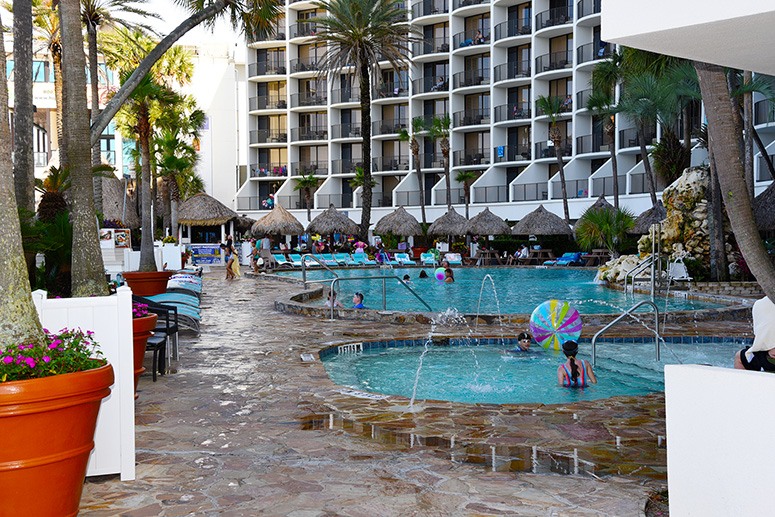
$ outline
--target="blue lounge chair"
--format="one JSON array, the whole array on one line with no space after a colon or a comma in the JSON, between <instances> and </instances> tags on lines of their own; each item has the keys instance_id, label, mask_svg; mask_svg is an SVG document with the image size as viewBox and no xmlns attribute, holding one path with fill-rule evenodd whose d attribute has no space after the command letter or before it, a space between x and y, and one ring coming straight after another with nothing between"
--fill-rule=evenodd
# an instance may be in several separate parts
<instances>
[{"instance_id":1,"label":"blue lounge chair","mask_svg":"<svg viewBox=\"0 0 775 517\"><path fill-rule=\"evenodd\" d=\"M402 265L416 265L417 263L411 259L407 253L396 253L394 256L397 261Z\"/></svg>"},{"instance_id":2,"label":"blue lounge chair","mask_svg":"<svg viewBox=\"0 0 775 517\"><path fill-rule=\"evenodd\" d=\"M353 254L353 260L357 263L363 265L377 265L376 261L370 260L366 254L361 252L361 253L357 252Z\"/></svg>"},{"instance_id":3,"label":"blue lounge chair","mask_svg":"<svg viewBox=\"0 0 775 517\"><path fill-rule=\"evenodd\" d=\"M293 267L294 263L293 262L288 260L283 254L272 254L272 256L276 262L279 268L280 267L285 266L289 267Z\"/></svg>"},{"instance_id":4,"label":"blue lounge chair","mask_svg":"<svg viewBox=\"0 0 775 517\"><path fill-rule=\"evenodd\" d=\"M319 255L321 256L325 264L331 266L337 266L340 264L339 263L331 253L324 253Z\"/></svg>"},{"instance_id":5,"label":"blue lounge chair","mask_svg":"<svg viewBox=\"0 0 775 517\"><path fill-rule=\"evenodd\" d=\"M583 260L581 258L582 253L579 252L575 253L565 253L562 258L557 259L555 265L562 266L566 266L579 265L583 264Z\"/></svg>"},{"instance_id":6,"label":"blue lounge chair","mask_svg":"<svg viewBox=\"0 0 775 517\"><path fill-rule=\"evenodd\" d=\"M450 265L462 265L462 259L460 254L458 253L447 253L444 257Z\"/></svg>"},{"instance_id":7,"label":"blue lounge chair","mask_svg":"<svg viewBox=\"0 0 775 517\"><path fill-rule=\"evenodd\" d=\"M163 293L158 295L146 296L146 298L150 299L162 304L171 304L175 305L184 304L196 309L197 312L200 312L200 301L198 297L181 293L171 292L173 293Z\"/></svg>"},{"instance_id":8,"label":"blue lounge chair","mask_svg":"<svg viewBox=\"0 0 775 517\"><path fill-rule=\"evenodd\" d=\"M333 255L333 256L336 261L341 265L349 266L357 264L348 253L337 253Z\"/></svg>"},{"instance_id":9,"label":"blue lounge chair","mask_svg":"<svg viewBox=\"0 0 775 517\"><path fill-rule=\"evenodd\" d=\"M382 264L399 265L401 265L400 262L394 259L391 259L389 253L385 252L383 253L379 253L378 256L380 257L381 261Z\"/></svg>"},{"instance_id":10,"label":"blue lounge chair","mask_svg":"<svg viewBox=\"0 0 775 517\"><path fill-rule=\"evenodd\" d=\"M435 266L436 262L435 255L432 253L422 253L421 256L421 261L422 265L430 265Z\"/></svg>"},{"instance_id":11,"label":"blue lounge chair","mask_svg":"<svg viewBox=\"0 0 775 517\"><path fill-rule=\"evenodd\" d=\"M302 258L300 254L289 254L289 259L294 267L301 267L302 263Z\"/></svg>"}]
</instances>

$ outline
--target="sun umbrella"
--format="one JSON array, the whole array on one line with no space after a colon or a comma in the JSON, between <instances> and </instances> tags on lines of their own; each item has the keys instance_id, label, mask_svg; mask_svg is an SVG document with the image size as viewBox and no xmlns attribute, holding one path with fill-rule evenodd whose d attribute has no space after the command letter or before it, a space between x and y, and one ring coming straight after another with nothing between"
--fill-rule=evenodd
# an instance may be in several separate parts
<instances>
[{"instance_id":1,"label":"sun umbrella","mask_svg":"<svg viewBox=\"0 0 775 517\"><path fill-rule=\"evenodd\" d=\"M629 231L630 234L643 235L648 234L652 225L662 221L667 218L667 213L662 201L657 201L657 205L645 211L637 217L633 226Z\"/></svg>"},{"instance_id":2,"label":"sun umbrella","mask_svg":"<svg viewBox=\"0 0 775 517\"><path fill-rule=\"evenodd\" d=\"M313 219L307 228L307 233L317 233L323 235L331 235L337 233L348 234L357 234L359 230L358 225L341 212L337 211L332 203L328 209Z\"/></svg>"},{"instance_id":3,"label":"sun umbrella","mask_svg":"<svg viewBox=\"0 0 775 517\"><path fill-rule=\"evenodd\" d=\"M401 206L391 213L380 219L375 226L374 233L381 235L390 234L404 236L422 235L422 228L417 220Z\"/></svg>"},{"instance_id":4,"label":"sun umbrella","mask_svg":"<svg viewBox=\"0 0 775 517\"><path fill-rule=\"evenodd\" d=\"M505 221L490 211L488 207L481 212L467 223L466 230L466 234L477 235L505 235L511 233L511 229Z\"/></svg>"},{"instance_id":5,"label":"sun umbrella","mask_svg":"<svg viewBox=\"0 0 775 517\"><path fill-rule=\"evenodd\" d=\"M450 207L447 213L436 220L428 229L427 233L430 235L465 235L466 231L467 219L463 216L457 213L453 207Z\"/></svg>"},{"instance_id":6,"label":"sun umbrella","mask_svg":"<svg viewBox=\"0 0 775 517\"><path fill-rule=\"evenodd\" d=\"M251 228L251 232L253 236L266 235L301 235L305 233L303 225L289 212L278 203L274 207L269 213L254 223Z\"/></svg>"},{"instance_id":7,"label":"sun umbrella","mask_svg":"<svg viewBox=\"0 0 775 517\"><path fill-rule=\"evenodd\" d=\"M563 235L572 236L572 231L562 218L548 211L541 205L536 209L527 215L512 228L512 234L517 235Z\"/></svg>"},{"instance_id":8,"label":"sun umbrella","mask_svg":"<svg viewBox=\"0 0 775 517\"><path fill-rule=\"evenodd\" d=\"M241 234L245 234L251 230L252 226L256 221L256 220L246 216L241 215L234 219L234 224L235 230Z\"/></svg>"},{"instance_id":9,"label":"sun umbrella","mask_svg":"<svg viewBox=\"0 0 775 517\"><path fill-rule=\"evenodd\" d=\"M219 201L212 197L204 193L198 193L183 202L179 210L179 224L194 226L219 226L235 218L238 214L224 205Z\"/></svg>"}]
</instances>

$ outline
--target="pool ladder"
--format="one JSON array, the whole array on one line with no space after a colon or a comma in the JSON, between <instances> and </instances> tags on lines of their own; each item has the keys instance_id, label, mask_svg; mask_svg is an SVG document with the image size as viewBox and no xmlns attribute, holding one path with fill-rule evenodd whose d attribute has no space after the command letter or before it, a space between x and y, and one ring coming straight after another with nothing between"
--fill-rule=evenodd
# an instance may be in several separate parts
<instances>
[{"instance_id":1,"label":"pool ladder","mask_svg":"<svg viewBox=\"0 0 775 517\"><path fill-rule=\"evenodd\" d=\"M655 347L656 361L660 360L660 343L661 338L659 330L659 312L658 308L654 302L650 300L644 300L631 307L605 326L594 335L592 341L592 365L595 366L596 362L596 342L599 337L608 330L617 324L626 316L631 316L631 313L643 305L650 305L654 311L655 322L653 331L655 335Z\"/></svg>"}]
</instances>

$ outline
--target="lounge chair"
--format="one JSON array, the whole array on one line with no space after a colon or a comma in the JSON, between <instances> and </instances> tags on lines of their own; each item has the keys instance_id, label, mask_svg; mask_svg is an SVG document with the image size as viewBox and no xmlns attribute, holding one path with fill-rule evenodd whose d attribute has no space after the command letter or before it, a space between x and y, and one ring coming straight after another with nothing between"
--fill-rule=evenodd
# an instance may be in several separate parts
<instances>
[{"instance_id":1,"label":"lounge chair","mask_svg":"<svg viewBox=\"0 0 775 517\"><path fill-rule=\"evenodd\" d=\"M421 264L424 265L430 265L434 266L436 265L436 261L435 256L433 253L422 253L421 256Z\"/></svg>"},{"instance_id":2,"label":"lounge chair","mask_svg":"<svg viewBox=\"0 0 775 517\"><path fill-rule=\"evenodd\" d=\"M294 266L293 262L289 261L283 254L271 254L274 259L278 267L294 267Z\"/></svg>"},{"instance_id":3,"label":"lounge chair","mask_svg":"<svg viewBox=\"0 0 775 517\"><path fill-rule=\"evenodd\" d=\"M337 253L333 255L333 256L336 261L341 265L349 266L357 264L348 253Z\"/></svg>"},{"instance_id":4,"label":"lounge chair","mask_svg":"<svg viewBox=\"0 0 775 517\"><path fill-rule=\"evenodd\" d=\"M385 252L383 252L378 254L378 255L381 259L381 263L385 265L389 264L392 265L401 265L400 262L394 259L391 259L389 253Z\"/></svg>"},{"instance_id":5,"label":"lounge chair","mask_svg":"<svg viewBox=\"0 0 775 517\"><path fill-rule=\"evenodd\" d=\"M668 269L668 285L675 281L685 281L689 283L694 279L689 275L688 270L684 263L682 258L678 258L669 264Z\"/></svg>"},{"instance_id":6,"label":"lounge chair","mask_svg":"<svg viewBox=\"0 0 775 517\"><path fill-rule=\"evenodd\" d=\"M366 254L361 252L361 253L357 252L353 254L353 260L357 263L363 265L377 265L376 261L370 260Z\"/></svg>"},{"instance_id":7,"label":"lounge chair","mask_svg":"<svg viewBox=\"0 0 775 517\"><path fill-rule=\"evenodd\" d=\"M408 253L395 253L394 258L402 265L417 265L417 263L409 257Z\"/></svg>"},{"instance_id":8,"label":"lounge chair","mask_svg":"<svg viewBox=\"0 0 775 517\"><path fill-rule=\"evenodd\" d=\"M338 260L337 260L333 254L329 253L322 253L321 256L325 264L331 266L338 266L340 265Z\"/></svg>"},{"instance_id":9,"label":"lounge chair","mask_svg":"<svg viewBox=\"0 0 775 517\"><path fill-rule=\"evenodd\" d=\"M198 297L186 294L172 292L174 293L163 293L158 295L148 296L144 298L150 299L162 304L177 305L183 304L195 309L199 314L200 310L200 301Z\"/></svg>"},{"instance_id":10,"label":"lounge chair","mask_svg":"<svg viewBox=\"0 0 775 517\"><path fill-rule=\"evenodd\" d=\"M458 253L447 253L444 257L445 260L451 265L462 265L462 259L460 254Z\"/></svg>"},{"instance_id":11,"label":"lounge chair","mask_svg":"<svg viewBox=\"0 0 775 517\"><path fill-rule=\"evenodd\" d=\"M559 266L563 266L582 265L584 262L581 257L582 254L579 252L574 253L566 253L561 257L555 261L555 265Z\"/></svg>"},{"instance_id":12,"label":"lounge chair","mask_svg":"<svg viewBox=\"0 0 775 517\"><path fill-rule=\"evenodd\" d=\"M302 263L302 256L299 254L288 254L290 255L288 257L294 267L301 267Z\"/></svg>"}]
</instances>

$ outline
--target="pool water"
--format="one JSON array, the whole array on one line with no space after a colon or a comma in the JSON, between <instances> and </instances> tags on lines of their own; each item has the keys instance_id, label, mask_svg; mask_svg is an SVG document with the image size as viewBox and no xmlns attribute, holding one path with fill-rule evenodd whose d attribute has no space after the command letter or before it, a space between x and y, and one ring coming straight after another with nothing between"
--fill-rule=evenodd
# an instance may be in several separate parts
<instances>
[{"instance_id":1,"label":"pool water","mask_svg":"<svg viewBox=\"0 0 775 517\"><path fill-rule=\"evenodd\" d=\"M623 292L605 287L594 282L596 271L583 269L471 268L455 268L455 283L444 283L433 278L434 272L433 268L424 268L431 278L419 279L420 268L401 268L389 269L369 268L365 269L337 269L339 277L370 276L394 274L401 278L407 273L413 282L410 286L429 304L433 311L442 312L449 308L456 308L459 313L476 313L483 280L488 273L492 277L500 306L500 312L506 314L529 314L543 301L556 298L570 301L581 314L593 314L622 312L639 301L648 299L647 295L627 295L626 300ZM339 282L339 297L345 307L351 307L352 294L359 291L365 294L364 306L373 309L382 309L382 282L377 280L355 280ZM397 281L387 280L387 310L422 311L428 310ZM662 298L656 301L660 311L673 311L717 308L722 305L677 298ZM498 312L492 284L487 280L482 298L480 314L494 314ZM321 270L307 271L308 280L333 279L330 272ZM277 274L301 277L301 271L277 272ZM645 306L638 310L651 311L650 307Z\"/></svg>"},{"instance_id":2,"label":"pool water","mask_svg":"<svg viewBox=\"0 0 775 517\"><path fill-rule=\"evenodd\" d=\"M429 399L471 403L537 403L550 404L599 399L620 395L641 395L664 390L663 368L665 364L694 363L731 367L733 354L743 346L734 343L691 345L663 344L661 361L656 362L654 344L626 344L602 343L598 346L597 365L593 368L599 382L583 389L559 387L557 379L557 369L565 360L564 354L547 351L533 345L529 352L506 352L515 345L429 345L423 359L415 400ZM371 348L362 352L326 355L323 361L329 377L336 384L368 392L411 397L424 346L398 346L393 348ZM581 359L590 360L583 352L588 352L591 345L582 343Z\"/></svg>"}]
</instances>

